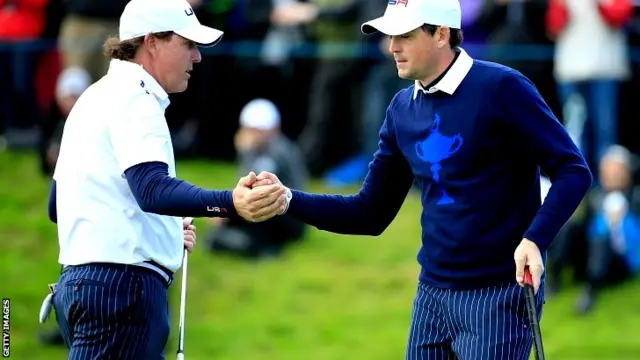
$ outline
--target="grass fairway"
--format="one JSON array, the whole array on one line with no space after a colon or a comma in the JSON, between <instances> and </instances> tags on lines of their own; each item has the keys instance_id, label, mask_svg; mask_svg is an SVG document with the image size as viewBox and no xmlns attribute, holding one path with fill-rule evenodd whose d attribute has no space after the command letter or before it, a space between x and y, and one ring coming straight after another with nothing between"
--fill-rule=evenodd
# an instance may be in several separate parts
<instances>
[{"instance_id":1,"label":"grass fairway","mask_svg":"<svg viewBox=\"0 0 640 360\"><path fill-rule=\"evenodd\" d=\"M315 230L310 232L306 241L291 249L279 260L251 263L198 251L190 259L185 351L188 359L245 360L271 359L280 360L376 360L403 359L418 268L415 260L419 244L420 200L412 195L408 200L395 221L382 236L375 238L341 236ZM54 318L43 326L36 322L41 302L47 291L47 284L56 281L59 273L57 240L54 225L49 223L46 213L49 181L38 174L35 158L27 154L0 153L0 237L2 246L0 266L0 296L11 298L11 359L65 359L65 350L41 347L36 340L36 331L54 327ZM549 359L640 359L640 284L636 283L604 295L595 312L585 319L573 316L573 305L578 289L571 289L557 297L547 299L543 320L546 353ZM231 188L238 181L234 168L227 165L196 162L180 162L177 171L182 177L199 185L216 188ZM174 359L180 286L178 280L171 290L174 332L171 336L168 359ZM204 237L206 223L198 219L200 239ZM316 184L312 190L323 191Z\"/></svg>"}]
</instances>

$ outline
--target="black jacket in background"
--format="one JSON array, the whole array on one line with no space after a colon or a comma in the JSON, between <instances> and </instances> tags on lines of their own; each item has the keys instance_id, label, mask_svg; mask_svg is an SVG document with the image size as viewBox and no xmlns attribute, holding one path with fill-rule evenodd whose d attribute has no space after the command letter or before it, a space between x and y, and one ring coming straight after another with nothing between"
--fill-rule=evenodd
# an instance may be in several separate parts
<instances>
[{"instance_id":1,"label":"black jacket in background","mask_svg":"<svg viewBox=\"0 0 640 360\"><path fill-rule=\"evenodd\" d=\"M64 0L64 9L66 14L71 15L76 15L86 17L97 18L109 20L118 20L125 7L129 0Z\"/></svg>"},{"instance_id":2,"label":"black jacket in background","mask_svg":"<svg viewBox=\"0 0 640 360\"><path fill-rule=\"evenodd\" d=\"M484 5L476 24L489 34L486 42L492 45L552 45L551 41L547 38L544 20L548 5L546 0L531 0L520 3L510 4L499 4L494 0L485 0ZM530 78L536 79L542 76L546 76L552 65L551 61L530 60L513 58L514 49L506 48L485 54L487 60L495 61L518 70ZM522 6L522 21L515 22L509 21L509 10L510 6Z\"/></svg>"}]
</instances>

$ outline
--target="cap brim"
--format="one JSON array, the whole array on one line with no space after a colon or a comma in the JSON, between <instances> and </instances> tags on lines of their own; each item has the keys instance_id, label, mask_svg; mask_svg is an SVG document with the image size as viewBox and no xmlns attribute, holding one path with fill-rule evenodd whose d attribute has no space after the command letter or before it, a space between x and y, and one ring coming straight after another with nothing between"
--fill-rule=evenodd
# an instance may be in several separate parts
<instances>
[{"instance_id":1,"label":"cap brim","mask_svg":"<svg viewBox=\"0 0 640 360\"><path fill-rule=\"evenodd\" d=\"M362 33L369 35L379 32L391 36L396 36L408 33L418 28L424 24L413 21L406 19L393 19L389 16L383 16L364 23L361 26Z\"/></svg>"},{"instance_id":2,"label":"cap brim","mask_svg":"<svg viewBox=\"0 0 640 360\"><path fill-rule=\"evenodd\" d=\"M194 42L199 46L204 47L210 47L216 45L221 39L224 33L222 31L209 27L203 25L199 25L193 27L178 31L173 31L177 34L185 38Z\"/></svg>"}]
</instances>

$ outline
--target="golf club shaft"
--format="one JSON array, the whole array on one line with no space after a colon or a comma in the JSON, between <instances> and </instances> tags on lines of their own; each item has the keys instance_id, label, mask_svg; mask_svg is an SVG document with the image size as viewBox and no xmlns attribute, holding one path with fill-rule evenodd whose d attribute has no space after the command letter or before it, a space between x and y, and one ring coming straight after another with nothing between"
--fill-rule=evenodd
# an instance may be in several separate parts
<instances>
[{"instance_id":1,"label":"golf club shaft","mask_svg":"<svg viewBox=\"0 0 640 360\"><path fill-rule=\"evenodd\" d=\"M178 352L177 359L180 360L184 359L184 338L185 326L186 304L187 275L188 269L188 253L186 249L184 251L183 259L182 274L181 293L180 308L179 329Z\"/></svg>"},{"instance_id":2,"label":"golf club shaft","mask_svg":"<svg viewBox=\"0 0 640 360\"><path fill-rule=\"evenodd\" d=\"M540 326L537 315L536 298L531 274L528 268L525 271L525 293L527 310L534 343L535 355L536 360L543 360L545 359L542 341L542 338Z\"/></svg>"}]
</instances>

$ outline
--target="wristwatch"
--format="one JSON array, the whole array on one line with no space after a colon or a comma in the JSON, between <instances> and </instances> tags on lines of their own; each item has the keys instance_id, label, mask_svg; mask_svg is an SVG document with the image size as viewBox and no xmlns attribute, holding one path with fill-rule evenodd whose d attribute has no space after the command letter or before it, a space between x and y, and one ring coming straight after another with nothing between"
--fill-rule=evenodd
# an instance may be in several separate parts
<instances>
[{"instance_id":1,"label":"wristwatch","mask_svg":"<svg viewBox=\"0 0 640 360\"><path fill-rule=\"evenodd\" d=\"M289 207L290 203L292 199L292 193L290 189L288 188L286 188L285 196L286 202L284 211L279 215L284 215L287 211Z\"/></svg>"}]
</instances>

